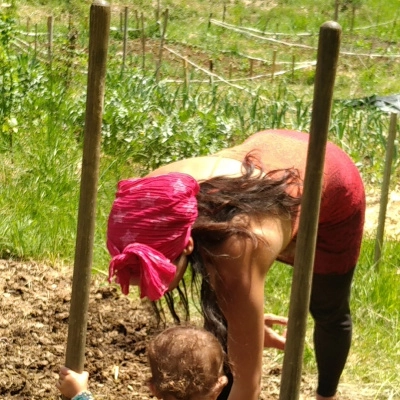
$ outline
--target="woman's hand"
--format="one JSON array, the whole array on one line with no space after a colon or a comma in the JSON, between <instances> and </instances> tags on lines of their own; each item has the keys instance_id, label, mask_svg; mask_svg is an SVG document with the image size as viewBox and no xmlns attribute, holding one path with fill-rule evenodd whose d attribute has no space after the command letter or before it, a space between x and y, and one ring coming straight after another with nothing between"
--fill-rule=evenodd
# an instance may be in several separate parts
<instances>
[{"instance_id":1,"label":"woman's hand","mask_svg":"<svg viewBox=\"0 0 400 400\"><path fill-rule=\"evenodd\" d=\"M286 326L288 321L286 317L279 316L272 314L264 314L264 347L276 348L280 350L284 350L285 346L286 338L286 329L283 333L283 335L278 334L277 332L272 329L273 325L281 325Z\"/></svg>"}]
</instances>

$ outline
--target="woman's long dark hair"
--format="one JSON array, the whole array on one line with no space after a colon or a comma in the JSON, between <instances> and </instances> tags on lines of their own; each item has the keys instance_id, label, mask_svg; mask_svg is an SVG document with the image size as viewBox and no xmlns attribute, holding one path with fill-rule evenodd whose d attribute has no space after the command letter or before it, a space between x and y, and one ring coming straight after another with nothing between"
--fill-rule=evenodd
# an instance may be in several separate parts
<instances>
[{"instance_id":1,"label":"woman's long dark hair","mask_svg":"<svg viewBox=\"0 0 400 400\"><path fill-rule=\"evenodd\" d=\"M292 220L297 214L300 202L300 187L301 183L298 171L294 169L283 169L266 172L256 168L257 162L249 152L242 165L242 175L237 177L222 176L211 178L200 183L200 190L197 196L199 214L192 228L192 236L194 240L194 251L189 257L192 274L192 293L200 295L202 313L204 317L204 327L215 335L226 349L227 329L227 324L222 312L219 307L216 296L211 286L206 267L210 268L218 257L218 249L229 238L250 238L256 246L259 239L249 228L246 218L233 218L237 216L259 217L264 216L276 216L283 219ZM173 298L169 293L167 300L167 304L176 322L180 320L175 309ZM186 289L184 285L184 290L179 290L179 296L188 316L187 300L182 301L186 293Z\"/></svg>"}]
</instances>

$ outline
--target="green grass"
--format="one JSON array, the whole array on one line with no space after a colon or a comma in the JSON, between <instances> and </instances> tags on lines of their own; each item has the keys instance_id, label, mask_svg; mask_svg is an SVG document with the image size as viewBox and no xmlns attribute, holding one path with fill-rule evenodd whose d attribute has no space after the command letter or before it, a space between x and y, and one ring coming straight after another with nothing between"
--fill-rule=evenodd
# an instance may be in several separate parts
<instances>
[{"instance_id":1,"label":"green grass","mask_svg":"<svg viewBox=\"0 0 400 400\"><path fill-rule=\"evenodd\" d=\"M375 399L397 399L400 395L397 370L400 353L400 311L398 306L400 302L400 242L387 241L378 272L373 266L374 252L374 240L366 239L363 243L361 255L354 277L351 304L354 326L352 347L342 380L344 384L348 383L358 386L359 390L368 389L373 394ZM290 286L292 277L292 268L280 263L276 263L268 274L266 289L266 312L270 312L280 315L287 315L289 307ZM312 340L312 320L309 318L304 354L304 372L311 374L316 374L316 368ZM277 359L283 359L283 354L278 354Z\"/></svg>"},{"instance_id":2,"label":"green grass","mask_svg":"<svg viewBox=\"0 0 400 400\"><path fill-rule=\"evenodd\" d=\"M316 46L319 25L333 16L333 2L304 0L300 1L279 1L276 7L266 8L252 3L244 7L242 2L228 3L224 21L230 25L246 27L262 32L278 32L286 35L272 37L293 45L287 46L208 24L210 13L215 20L222 20L223 2L173 0L162 2L162 11L168 6L169 14L166 45L182 53L190 52L189 59L207 70L212 58L215 73L227 80L231 69L232 78L240 81L221 82L215 77L212 82L204 72L194 67L188 68L189 84L185 85L182 61L164 51L160 82L155 79L154 66L157 59L160 31L147 0L130 4L130 28L135 27L134 10L144 14L147 24L146 70L142 71L142 60L136 32L131 32L132 39L125 72L121 74L122 32L111 31L103 124L103 139L99 181L93 269L105 272L109 258L105 245L106 222L118 180L141 174L161 164L185 157L207 154L240 141L252 133L265 128L290 128L308 131L310 123L314 76L314 66L270 79L272 53L276 50L279 67L290 70L293 56L296 62L315 60L315 49L305 50L294 45ZM72 264L74 255L86 92L88 13L90 2L51 0L46 2L24 0L0 13L0 256ZM399 280L400 250L398 242L387 242L379 272L372 267L373 243L366 236L355 279L352 301L355 323L355 340L343 381L375 385L376 398L389 398L390 389L396 398L397 361L399 357ZM378 186L382 179L389 117L377 109L352 107L345 100L369 96L400 93L400 65L397 59L341 55L337 77L329 138L349 153L368 185ZM351 3L338 14L343 29L342 52L396 54L400 33L396 26L398 15L396 2L365 0ZM279 314L287 314L291 269L277 263L270 273L267 284L267 310ZM17 33L26 29L29 14L31 33L36 23L39 32L45 32L49 13L55 17L54 57L51 70L46 62L46 35L40 37L36 55L33 49L33 37ZM312 373L315 369L311 340L308 336L305 354L307 372ZM115 0L112 4L112 25L118 28L123 4ZM254 63L254 74L267 74L263 79L249 80L249 59L245 55L267 61ZM392 188L400 178L398 145L393 162ZM66 35L74 27L78 32L75 48L71 47ZM32 44L29 52L18 47L16 38ZM353 22L351 4L358 4ZM68 29L69 13L74 26ZM310 33L301 37L295 33Z\"/></svg>"}]
</instances>

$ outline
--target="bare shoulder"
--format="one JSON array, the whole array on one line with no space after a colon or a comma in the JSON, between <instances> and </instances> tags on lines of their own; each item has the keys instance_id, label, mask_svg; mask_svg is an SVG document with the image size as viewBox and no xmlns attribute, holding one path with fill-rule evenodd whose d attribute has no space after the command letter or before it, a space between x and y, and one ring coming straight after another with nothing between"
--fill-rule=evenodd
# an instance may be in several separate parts
<instances>
[{"instance_id":1,"label":"bare shoulder","mask_svg":"<svg viewBox=\"0 0 400 400\"><path fill-rule=\"evenodd\" d=\"M220 176L224 175L233 176L238 176L241 172L241 162L233 159L210 156L205 156L203 157L195 157L177 161L161 167L148 174L148 176L155 176L173 172L181 172L190 175L199 181L205 180L215 176Z\"/></svg>"},{"instance_id":2,"label":"bare shoulder","mask_svg":"<svg viewBox=\"0 0 400 400\"><path fill-rule=\"evenodd\" d=\"M264 277L275 260L290 241L291 233L291 224L289 220L285 220L275 217L266 217L264 218L253 218L249 219L250 230L257 237L255 241L250 238L237 237L233 236L226 241L220 250L222 256L217 266L218 274L226 281L232 281L232 283L239 278L243 280L245 276L250 276L254 274L260 277Z\"/></svg>"},{"instance_id":3,"label":"bare shoulder","mask_svg":"<svg viewBox=\"0 0 400 400\"><path fill-rule=\"evenodd\" d=\"M267 217L252 218L250 224L252 232L260 238L260 242L266 247L260 246L260 252L268 251L276 257L285 249L291 240L291 235L292 223L290 219L284 219L277 217L265 216Z\"/></svg>"}]
</instances>

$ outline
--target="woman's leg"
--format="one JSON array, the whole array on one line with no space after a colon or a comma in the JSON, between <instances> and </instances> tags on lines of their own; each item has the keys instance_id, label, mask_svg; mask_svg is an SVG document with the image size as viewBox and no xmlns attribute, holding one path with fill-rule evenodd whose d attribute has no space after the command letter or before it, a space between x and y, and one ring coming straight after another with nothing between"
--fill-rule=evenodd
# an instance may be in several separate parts
<instances>
[{"instance_id":1,"label":"woman's leg","mask_svg":"<svg viewBox=\"0 0 400 400\"><path fill-rule=\"evenodd\" d=\"M318 369L318 382L317 393L321 396L328 397L333 396L336 392L340 377L344 368L347 358L351 343L352 331L352 323L349 304L352 279L355 268L342 275L332 275L314 274L313 278L310 302L310 311L315 321L314 334L314 342L316 358Z\"/></svg>"}]
</instances>

